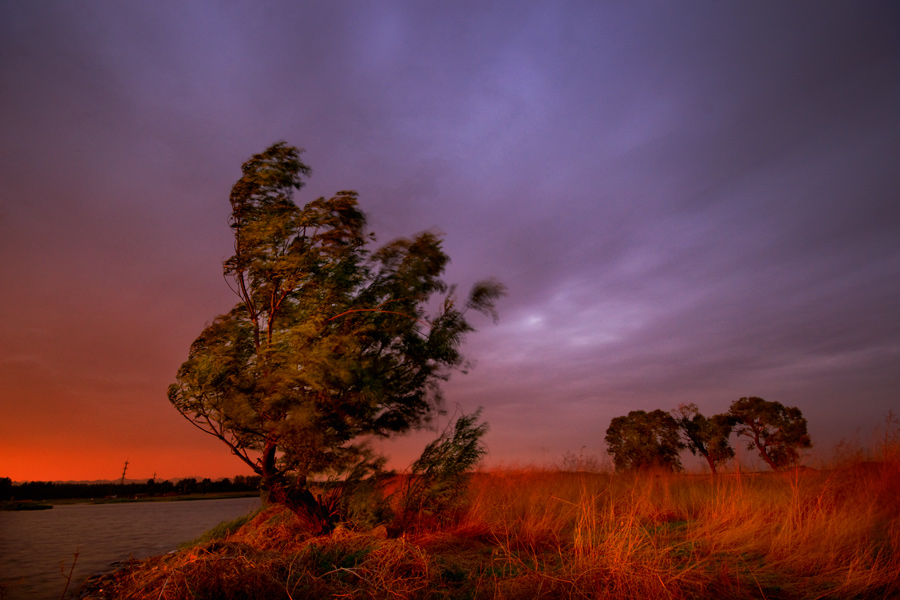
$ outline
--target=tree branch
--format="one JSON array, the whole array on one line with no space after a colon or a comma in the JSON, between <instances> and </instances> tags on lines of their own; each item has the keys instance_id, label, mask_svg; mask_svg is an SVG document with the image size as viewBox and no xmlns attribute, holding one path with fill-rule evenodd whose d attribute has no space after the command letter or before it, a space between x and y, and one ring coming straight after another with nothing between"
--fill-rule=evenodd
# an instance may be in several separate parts
<instances>
[{"instance_id":1,"label":"tree branch","mask_svg":"<svg viewBox=\"0 0 900 600\"><path fill-rule=\"evenodd\" d=\"M431 329L432 324L426 321L424 321L410 315L396 311L392 311L375 308L369 309L351 309L327 319L328 322L352 313L363 312L375 312L399 315L413 320Z\"/></svg>"}]
</instances>

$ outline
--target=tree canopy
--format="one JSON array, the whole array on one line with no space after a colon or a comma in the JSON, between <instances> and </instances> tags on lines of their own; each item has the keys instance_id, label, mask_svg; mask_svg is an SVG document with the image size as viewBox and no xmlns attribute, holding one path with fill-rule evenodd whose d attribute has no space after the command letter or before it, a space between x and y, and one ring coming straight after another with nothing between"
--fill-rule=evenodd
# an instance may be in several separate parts
<instances>
[{"instance_id":1,"label":"tree canopy","mask_svg":"<svg viewBox=\"0 0 900 600\"><path fill-rule=\"evenodd\" d=\"M800 449L811 447L811 441L807 431L807 423L799 408L785 406L777 402L768 401L757 397L743 397L731 404L729 415L736 420L735 434L749 438L748 449L756 449L763 460L774 470L779 470L798 463Z\"/></svg>"},{"instance_id":2,"label":"tree canopy","mask_svg":"<svg viewBox=\"0 0 900 600\"><path fill-rule=\"evenodd\" d=\"M670 470L678 470L682 468L678 453L685 447L680 438L678 422L668 413L658 409L648 413L642 410L630 411L628 415L614 418L606 432L605 439L617 471L641 470L651 468Z\"/></svg>"},{"instance_id":3,"label":"tree canopy","mask_svg":"<svg viewBox=\"0 0 900 600\"><path fill-rule=\"evenodd\" d=\"M713 475L717 474L717 467L734 457L735 453L729 442L729 438L734 426L734 418L727 414L718 414L708 418L701 414L697 406L691 403L681 405L673 412L682 433L687 448L692 454L704 456Z\"/></svg>"},{"instance_id":4,"label":"tree canopy","mask_svg":"<svg viewBox=\"0 0 900 600\"><path fill-rule=\"evenodd\" d=\"M230 311L215 318L196 339L167 394L172 405L196 427L220 440L260 477L271 498L301 513L321 517L321 509L307 488L311 475L350 468L368 456L366 437L395 435L423 425L441 407L440 383L465 364L459 345L473 328L465 316L470 309L496 318L495 302L503 293L503 286L494 280L477 282L463 303L441 278L448 261L439 236L429 232L393 241L373 252L355 191L341 191L329 199L319 198L299 208L292 199L311 172L297 149L281 141L245 162L230 195L234 254L224 262L224 275L239 301Z\"/></svg>"},{"instance_id":5,"label":"tree canopy","mask_svg":"<svg viewBox=\"0 0 900 600\"><path fill-rule=\"evenodd\" d=\"M800 449L812 447L806 421L798 407L787 407L755 397L749 397L733 402L727 413L704 417L695 404L682 404L670 414L657 409L649 413L641 410L632 411L626 416L614 418L606 432L606 442L617 471L651 468L682 469L678 453L685 448L705 458L713 475L717 474L717 468L736 455L729 441L732 432L750 439L748 449L757 449L761 458L775 471L798 463Z\"/></svg>"}]
</instances>

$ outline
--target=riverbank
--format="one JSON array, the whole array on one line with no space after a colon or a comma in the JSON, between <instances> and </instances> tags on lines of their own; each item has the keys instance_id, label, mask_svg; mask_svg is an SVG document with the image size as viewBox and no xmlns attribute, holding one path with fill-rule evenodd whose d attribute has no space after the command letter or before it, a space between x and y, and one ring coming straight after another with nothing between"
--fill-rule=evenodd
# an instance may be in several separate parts
<instances>
[{"instance_id":1,"label":"riverbank","mask_svg":"<svg viewBox=\"0 0 900 600\"><path fill-rule=\"evenodd\" d=\"M51 509L53 508L52 504L42 502L26 501L4 501L0 503L0 511L20 511L43 510Z\"/></svg>"},{"instance_id":2,"label":"riverbank","mask_svg":"<svg viewBox=\"0 0 900 600\"><path fill-rule=\"evenodd\" d=\"M191 501L237 498L252 498L260 496L258 491L243 492L201 493L182 495L175 495L169 494L157 496L140 495L124 497L86 498L75 498L55 499L40 501L25 500L19 501L0 501L0 511L19 511L52 509L54 505L93 504L113 504L117 503Z\"/></svg>"},{"instance_id":3,"label":"riverbank","mask_svg":"<svg viewBox=\"0 0 900 600\"><path fill-rule=\"evenodd\" d=\"M467 510L440 520L423 517L401 537L390 538L384 525L364 531L342 526L327 536L313 536L292 513L270 506L244 524L221 528L219 534L174 553L124 565L115 573L89 581L82 589L79 598L98 600L117 598L178 600L198 597L270 599L311 597L384 598L608 598L612 600L639 597L810 600L824 597L870 599L898 596L900 586L900 461L852 464L840 469L747 476L738 473L719 478L691 475L653 474L633 476L542 471L505 471L476 475L471 482Z\"/></svg>"},{"instance_id":4,"label":"riverbank","mask_svg":"<svg viewBox=\"0 0 900 600\"><path fill-rule=\"evenodd\" d=\"M89 498L48 500L44 502L55 505L88 504L105 504L147 502L170 502L175 501L179 502L203 500L210 500L236 498L248 498L259 497L259 491L242 492L200 493L181 495L168 495L150 496L142 495L123 497Z\"/></svg>"}]
</instances>

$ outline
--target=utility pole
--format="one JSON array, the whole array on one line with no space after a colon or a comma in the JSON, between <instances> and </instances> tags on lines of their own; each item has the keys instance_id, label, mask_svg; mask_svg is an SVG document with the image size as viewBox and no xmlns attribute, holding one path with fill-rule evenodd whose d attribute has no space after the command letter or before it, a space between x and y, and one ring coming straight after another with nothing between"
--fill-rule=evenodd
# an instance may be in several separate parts
<instances>
[{"instance_id":1,"label":"utility pole","mask_svg":"<svg viewBox=\"0 0 900 600\"><path fill-rule=\"evenodd\" d=\"M125 481L125 476L126 474L129 461L126 459L124 466L123 471L121 478L121 485L124 485Z\"/></svg>"}]
</instances>

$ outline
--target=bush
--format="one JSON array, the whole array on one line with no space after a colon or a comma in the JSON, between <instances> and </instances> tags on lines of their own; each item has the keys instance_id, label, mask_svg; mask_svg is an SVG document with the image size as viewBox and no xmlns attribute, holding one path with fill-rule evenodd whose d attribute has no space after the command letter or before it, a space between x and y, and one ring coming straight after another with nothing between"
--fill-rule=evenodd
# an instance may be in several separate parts
<instances>
[{"instance_id":1,"label":"bush","mask_svg":"<svg viewBox=\"0 0 900 600\"><path fill-rule=\"evenodd\" d=\"M443 521L450 519L460 506L471 473L486 452L482 439L488 428L486 423L478 423L481 412L479 408L474 414L460 416L455 422L452 430L448 429L426 447L419 459L414 462L402 498L399 520L394 526L405 530L414 520Z\"/></svg>"}]
</instances>

